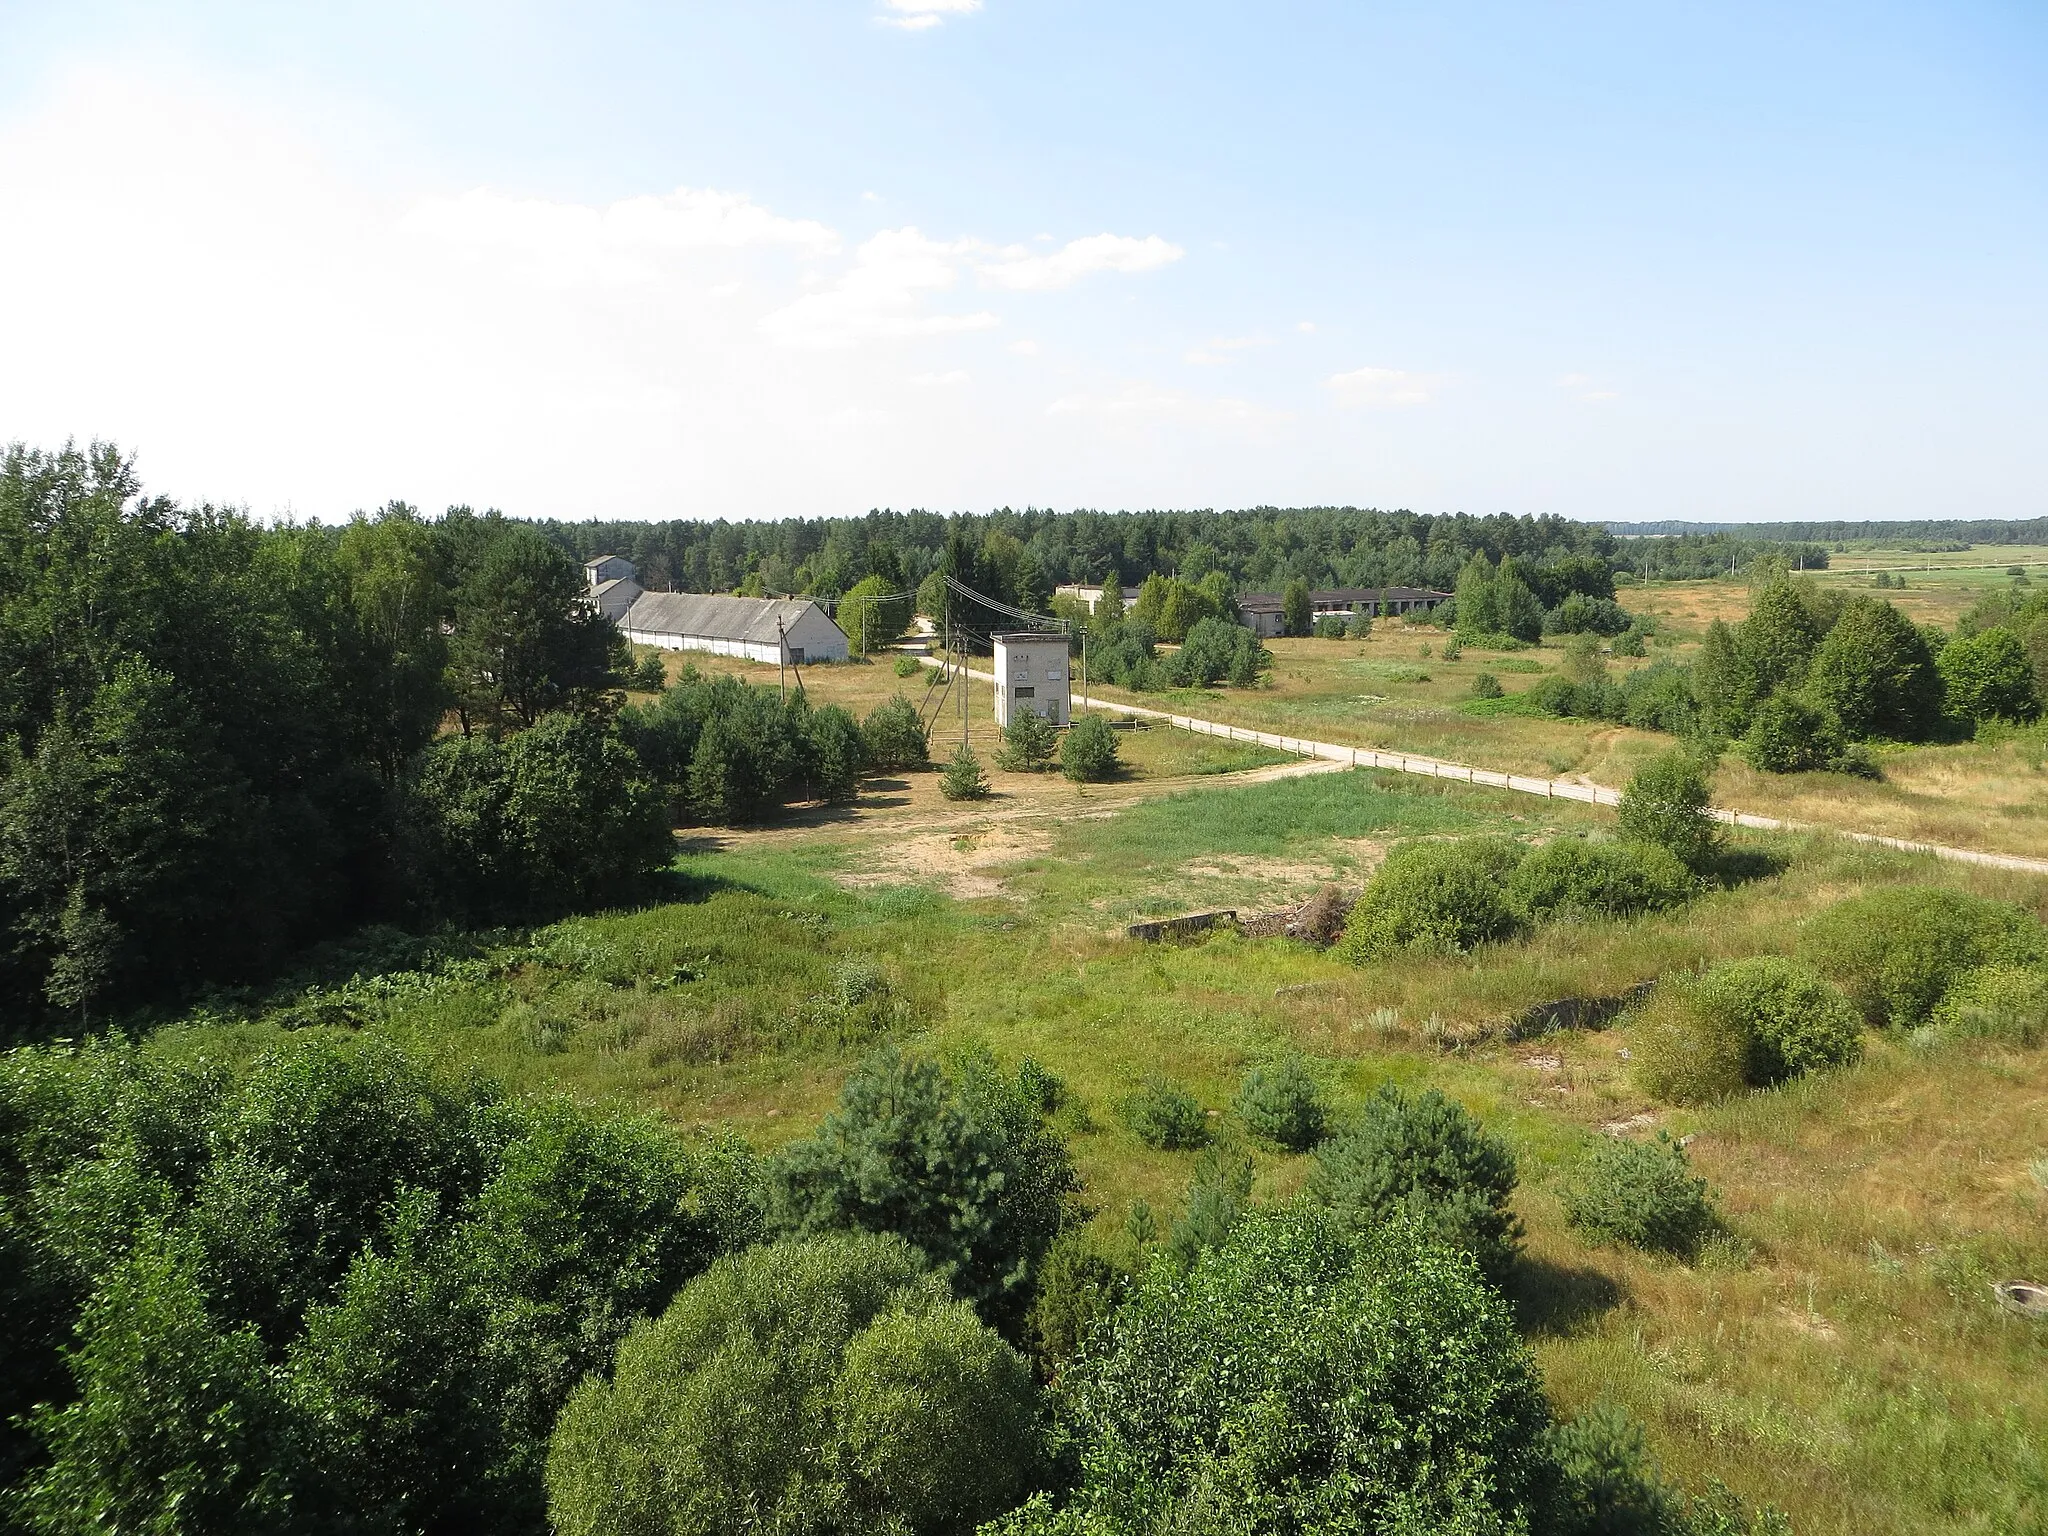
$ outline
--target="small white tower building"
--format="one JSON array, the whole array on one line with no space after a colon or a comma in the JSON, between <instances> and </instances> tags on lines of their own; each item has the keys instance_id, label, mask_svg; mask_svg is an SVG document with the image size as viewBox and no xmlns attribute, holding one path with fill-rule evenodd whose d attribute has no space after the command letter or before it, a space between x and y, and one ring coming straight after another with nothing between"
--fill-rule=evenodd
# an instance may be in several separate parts
<instances>
[{"instance_id":1,"label":"small white tower building","mask_svg":"<svg viewBox=\"0 0 2048 1536\"><path fill-rule=\"evenodd\" d=\"M1064 633L1014 632L993 635L995 678L995 715L998 725L1007 729L1016 710L1023 709L1038 714L1056 727L1070 724L1069 686L1070 662L1068 640Z\"/></svg>"}]
</instances>

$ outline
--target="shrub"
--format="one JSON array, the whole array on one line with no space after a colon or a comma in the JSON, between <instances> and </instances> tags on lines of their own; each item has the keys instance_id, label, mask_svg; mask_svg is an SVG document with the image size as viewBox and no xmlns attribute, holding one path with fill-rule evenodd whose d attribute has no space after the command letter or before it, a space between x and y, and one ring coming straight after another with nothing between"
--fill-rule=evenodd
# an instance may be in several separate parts
<instances>
[{"instance_id":1,"label":"shrub","mask_svg":"<svg viewBox=\"0 0 2048 1536\"><path fill-rule=\"evenodd\" d=\"M1702 870L1714 851L1718 835L1717 824L1709 814L1710 799L1705 766L1692 755L1680 749L1650 760L1637 770L1625 788L1617 812L1622 837L1664 848L1692 871Z\"/></svg>"},{"instance_id":2,"label":"shrub","mask_svg":"<svg viewBox=\"0 0 2048 1536\"><path fill-rule=\"evenodd\" d=\"M897 1234L912 1244L960 1296L1005 1329L1018 1325L1038 1262L1070 1218L1079 1182L1064 1146L1020 1084L1003 1081L982 1064L951 1077L935 1062L886 1047L865 1059L847 1079L838 1104L813 1137L786 1146L766 1167L771 1224L782 1234L808 1236L849 1229Z\"/></svg>"},{"instance_id":3,"label":"shrub","mask_svg":"<svg viewBox=\"0 0 2048 1536\"><path fill-rule=\"evenodd\" d=\"M1568 1222L1589 1240L1690 1257L1717 1223L1705 1180L1694 1173L1685 1149L1661 1131L1653 1141L1603 1138L1564 1190L1563 1202Z\"/></svg>"},{"instance_id":4,"label":"shrub","mask_svg":"<svg viewBox=\"0 0 2048 1536\"><path fill-rule=\"evenodd\" d=\"M1691 892L1691 879L1685 867L1665 849L1647 844L1592 843L1580 838L1558 838L1530 853L1513 872L1506 890L1512 909L1532 921L1573 913L1621 917L1671 907L1684 901Z\"/></svg>"},{"instance_id":5,"label":"shrub","mask_svg":"<svg viewBox=\"0 0 2048 1536\"><path fill-rule=\"evenodd\" d=\"M1932 1012L1929 1023L1939 1036L1950 1038L1987 1038L2030 1049L2048 1039L2048 972L2036 967L1994 965L1964 972L1952 983Z\"/></svg>"},{"instance_id":6,"label":"shrub","mask_svg":"<svg viewBox=\"0 0 2048 1536\"><path fill-rule=\"evenodd\" d=\"M1253 1180L1252 1157L1240 1151L1226 1152L1213 1146L1202 1152L1186 1193L1182 1213L1172 1223L1166 1248L1173 1259L1185 1267L1194 1265L1202 1252L1222 1247L1248 1209Z\"/></svg>"},{"instance_id":7,"label":"shrub","mask_svg":"<svg viewBox=\"0 0 2048 1536\"><path fill-rule=\"evenodd\" d=\"M1011 722L1004 731L1002 745L996 754L996 763L1002 769L1013 772L1038 772L1050 766L1058 747L1058 735L1051 723L1032 709L1013 710Z\"/></svg>"},{"instance_id":8,"label":"shrub","mask_svg":"<svg viewBox=\"0 0 2048 1536\"><path fill-rule=\"evenodd\" d=\"M1970 636L1958 637L1942 648L1935 665L1944 683L1946 708L1956 718L1973 722L1994 719L2020 722L2033 719L2040 709L2033 664L2019 635L2005 626L1993 626Z\"/></svg>"},{"instance_id":9,"label":"shrub","mask_svg":"<svg viewBox=\"0 0 2048 1536\"><path fill-rule=\"evenodd\" d=\"M1453 953L1513 934L1518 923L1506 899L1505 884L1526 850L1508 839L1477 838L1452 841L1412 843L1393 849L1352 910L1337 952L1357 965L1409 949Z\"/></svg>"},{"instance_id":10,"label":"shrub","mask_svg":"<svg viewBox=\"0 0 2048 1536\"><path fill-rule=\"evenodd\" d=\"M1912 1027L1925 1021L1942 995L1963 972L1985 965L2036 962L2047 952L2041 924L2018 907L1935 887L1907 886L1873 892L1838 903L1809 922L1800 940L1802 952L1824 973L1841 986L1870 1023Z\"/></svg>"},{"instance_id":11,"label":"shrub","mask_svg":"<svg viewBox=\"0 0 2048 1536\"><path fill-rule=\"evenodd\" d=\"M1723 1013L1696 1005L1697 978L1676 974L1661 981L1645 1005L1635 1012L1629 1045L1632 1075L1640 1089L1663 1102L1690 1105L1713 1103L1738 1093L1748 1085L1750 1040L1747 1031Z\"/></svg>"},{"instance_id":12,"label":"shrub","mask_svg":"<svg viewBox=\"0 0 2048 1536\"><path fill-rule=\"evenodd\" d=\"M990 787L978 758L964 743L948 762L941 775L939 790L945 799L955 801L985 798L990 793Z\"/></svg>"},{"instance_id":13,"label":"shrub","mask_svg":"<svg viewBox=\"0 0 2048 1536\"><path fill-rule=\"evenodd\" d=\"M1290 1054L1268 1064L1253 1067L1242 1079L1234 1107L1254 1136L1293 1152L1306 1152L1324 1137L1328 1115L1318 1085L1300 1055Z\"/></svg>"},{"instance_id":14,"label":"shrub","mask_svg":"<svg viewBox=\"0 0 2048 1536\"><path fill-rule=\"evenodd\" d=\"M1612 652L1615 657L1641 658L1647 655L1646 638L1644 632L1636 628L1632 627L1615 637L1612 643Z\"/></svg>"},{"instance_id":15,"label":"shrub","mask_svg":"<svg viewBox=\"0 0 2048 1536\"><path fill-rule=\"evenodd\" d=\"M1043 1374L1050 1379L1083 1348L1096 1328L1112 1313L1131 1283L1130 1272L1092 1245L1084 1228L1065 1232L1048 1252L1043 1263L1029 1319L1029 1338Z\"/></svg>"},{"instance_id":16,"label":"shrub","mask_svg":"<svg viewBox=\"0 0 2048 1536\"><path fill-rule=\"evenodd\" d=\"M1741 745L1745 761L1760 771L1782 774L1817 770L1825 766L1840 748L1841 742L1830 721L1818 710L1794 695L1781 691L1763 702L1756 710Z\"/></svg>"},{"instance_id":17,"label":"shrub","mask_svg":"<svg viewBox=\"0 0 2048 1536\"><path fill-rule=\"evenodd\" d=\"M1181 1085L1157 1075L1149 1077L1125 1105L1125 1118L1135 1134L1149 1147L1164 1150L1185 1150L1205 1145L1209 1135L1208 1118L1199 1101Z\"/></svg>"},{"instance_id":18,"label":"shrub","mask_svg":"<svg viewBox=\"0 0 2048 1536\"><path fill-rule=\"evenodd\" d=\"M1554 1485L1548 1500L1547 1519L1536 1526L1548 1536L1680 1536L1685 1533L1683 1493L1665 1482L1648 1450L1641 1423L1617 1405L1601 1404L1583 1416L1551 1426L1544 1439Z\"/></svg>"},{"instance_id":19,"label":"shrub","mask_svg":"<svg viewBox=\"0 0 2048 1536\"><path fill-rule=\"evenodd\" d=\"M613 1532L708 1533L740 1528L739 1514L791 1536L865 1528L935 1534L963 1530L1015 1504L1038 1476L1035 1392L1026 1362L922 1269L915 1251L896 1238L861 1234L761 1247L723 1261L690 1285L659 1320L638 1330L621 1346L612 1379L589 1378L563 1410L548 1458L549 1513L563 1536L613 1536Z\"/></svg>"},{"instance_id":20,"label":"shrub","mask_svg":"<svg viewBox=\"0 0 2048 1536\"><path fill-rule=\"evenodd\" d=\"M1411 1096L1392 1083L1382 1085L1356 1120L1320 1148L1309 1186L1312 1196L1330 1209L1341 1228L1362 1232L1400 1218L1471 1254L1483 1272L1497 1281L1506 1275L1518 1251L1522 1226L1508 1207L1517 1179L1515 1156L1505 1143L1485 1130L1468 1112L1433 1088Z\"/></svg>"},{"instance_id":21,"label":"shrub","mask_svg":"<svg viewBox=\"0 0 2048 1536\"><path fill-rule=\"evenodd\" d=\"M1496 676L1488 672L1480 672L1472 679L1471 696L1476 699L1497 699L1503 697L1504 691Z\"/></svg>"},{"instance_id":22,"label":"shrub","mask_svg":"<svg viewBox=\"0 0 2048 1536\"><path fill-rule=\"evenodd\" d=\"M1260 673L1271 665L1271 657L1250 630L1225 618L1211 616L1202 619L1189 630L1179 650L1159 663L1164 684L1177 687L1205 687L1224 680L1237 687L1255 687Z\"/></svg>"},{"instance_id":23,"label":"shrub","mask_svg":"<svg viewBox=\"0 0 2048 1536\"><path fill-rule=\"evenodd\" d=\"M894 590L896 584L880 576L870 575L854 585L840 600L835 618L849 640L852 654L866 655L891 645L908 626L912 617L913 601L906 595L898 595Z\"/></svg>"},{"instance_id":24,"label":"shrub","mask_svg":"<svg viewBox=\"0 0 2048 1536\"><path fill-rule=\"evenodd\" d=\"M991 1536L1120 1531L1488 1531L1524 1529L1542 1484L1545 1404L1533 1362L1504 1301L1476 1275L1468 1258L1401 1227L1350 1240L1316 1211L1248 1214L1221 1248L1201 1255L1190 1271L1158 1264L1063 1379L1058 1401L1061 1435L1073 1445L1079 1476L1061 1509L1042 1497L991 1527Z\"/></svg>"},{"instance_id":25,"label":"shrub","mask_svg":"<svg viewBox=\"0 0 2048 1536\"><path fill-rule=\"evenodd\" d=\"M812 752L815 787L821 798L832 803L850 802L857 797L860 779L867 766L867 748L860 726L849 712L837 705L823 705L809 715L808 732Z\"/></svg>"},{"instance_id":26,"label":"shrub","mask_svg":"<svg viewBox=\"0 0 2048 1536\"><path fill-rule=\"evenodd\" d=\"M921 669L921 663L913 656L904 654L897 656L893 664L894 674L900 678L908 678L916 676Z\"/></svg>"},{"instance_id":27,"label":"shrub","mask_svg":"<svg viewBox=\"0 0 2048 1536\"><path fill-rule=\"evenodd\" d=\"M1705 972L1692 992L1693 1003L1744 1032L1748 1042L1745 1077L1753 1085L1769 1085L1807 1071L1849 1064L1861 1057L1861 1019L1846 997L1809 965L1783 957L1764 956L1718 964Z\"/></svg>"},{"instance_id":28,"label":"shrub","mask_svg":"<svg viewBox=\"0 0 2048 1536\"><path fill-rule=\"evenodd\" d=\"M1446 640L1441 652L1442 658L1447 661L1456 661L1462 659L1462 647L1454 631Z\"/></svg>"},{"instance_id":29,"label":"shrub","mask_svg":"<svg viewBox=\"0 0 2048 1536\"><path fill-rule=\"evenodd\" d=\"M922 767L929 762L929 742L917 708L905 697L899 694L879 705L868 715L862 727L869 760L876 769L887 772Z\"/></svg>"},{"instance_id":30,"label":"shrub","mask_svg":"<svg viewBox=\"0 0 2048 1536\"><path fill-rule=\"evenodd\" d=\"M650 650L638 659L631 672L630 681L632 688L638 691L653 693L662 692L667 686L667 676L662 654L657 650Z\"/></svg>"},{"instance_id":31,"label":"shrub","mask_svg":"<svg viewBox=\"0 0 2048 1536\"><path fill-rule=\"evenodd\" d=\"M1058 751L1063 775L1073 782L1097 782L1112 778L1121 767L1114 731L1103 716L1093 714L1085 716L1067 731Z\"/></svg>"},{"instance_id":32,"label":"shrub","mask_svg":"<svg viewBox=\"0 0 2048 1536\"><path fill-rule=\"evenodd\" d=\"M1316 617L1311 630L1315 638L1324 639L1342 639L1346 637L1347 621L1345 615L1327 614Z\"/></svg>"}]
</instances>

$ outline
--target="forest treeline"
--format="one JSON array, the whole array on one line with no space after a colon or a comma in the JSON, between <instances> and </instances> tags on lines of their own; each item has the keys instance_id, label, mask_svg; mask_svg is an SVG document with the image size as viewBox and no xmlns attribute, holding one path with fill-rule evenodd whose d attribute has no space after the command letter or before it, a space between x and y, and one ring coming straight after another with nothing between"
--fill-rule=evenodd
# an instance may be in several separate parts
<instances>
[{"instance_id":1,"label":"forest treeline","mask_svg":"<svg viewBox=\"0 0 2048 1536\"><path fill-rule=\"evenodd\" d=\"M0 1012L7 1034L89 1024L110 1012L264 975L305 944L378 919L416 926L524 920L631 898L669 857L676 820L743 821L788 798L845 798L860 772L922 759L923 733L909 704L886 705L869 723L766 690L689 676L645 709L625 706L628 650L614 627L576 602L584 583L575 560L529 525L458 507L431 521L398 503L340 526L261 526L233 512L148 497L112 447L42 453L14 447L0 462Z\"/></svg>"},{"instance_id":2,"label":"forest treeline","mask_svg":"<svg viewBox=\"0 0 2048 1536\"><path fill-rule=\"evenodd\" d=\"M1139 586L1150 574L1177 575L1192 583L1220 571L1235 589L1278 591L1293 580L1313 587L1411 585L1447 589L1475 551L1545 563L1569 555L1609 556L1617 542L1599 527L1556 517L1440 516L1350 508L1266 508L1231 511L1060 512L1031 508L949 516L930 512L875 510L862 517L746 522L715 520L540 522L538 527L583 559L614 552L638 564L643 585L693 591L759 590L837 596L877 573L911 592L942 567L966 584L1005 602L1040 610L1058 585L1099 583L1112 573L1126 586Z\"/></svg>"},{"instance_id":3,"label":"forest treeline","mask_svg":"<svg viewBox=\"0 0 2048 1536\"><path fill-rule=\"evenodd\" d=\"M2048 544L2048 516L2029 519L1931 519L1895 521L1830 520L1724 524L1677 521L1608 524L1611 531L1631 541L1639 537L1686 536L1728 536L1767 542L1806 542L1828 545L1852 543L1909 544L1962 547L1974 544Z\"/></svg>"}]
</instances>

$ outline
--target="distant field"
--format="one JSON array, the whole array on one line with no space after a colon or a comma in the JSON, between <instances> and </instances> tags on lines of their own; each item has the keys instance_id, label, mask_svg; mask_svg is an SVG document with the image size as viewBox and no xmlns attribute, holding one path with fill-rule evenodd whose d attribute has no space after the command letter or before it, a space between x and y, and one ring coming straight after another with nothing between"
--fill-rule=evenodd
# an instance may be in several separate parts
<instances>
[{"instance_id":1,"label":"distant field","mask_svg":"<svg viewBox=\"0 0 2048 1536\"><path fill-rule=\"evenodd\" d=\"M1658 918L1563 925L1462 957L1408 959L1357 969L1288 941L1218 937L1191 948L1134 944L1121 931L1133 916L1214 906L1270 908L1331 879L1356 887L1398 838L1494 831L1535 838L1612 824L1607 811L1433 781L1342 771L1270 782L1148 776L1084 790L1039 778L976 806L946 805L924 773L877 781L855 807L692 840L667 905L571 921L509 945L501 978L385 998L374 1023L452 1065L481 1065L517 1087L565 1086L594 1097L660 1108L684 1126L733 1124L765 1147L807 1132L870 1037L840 1038L816 1006L846 962L879 964L898 999L893 1032L947 1051L980 1041L1009 1063L1032 1055L1067 1081L1077 1100L1062 1116L1104 1231L1119 1228L1139 1198L1170 1217L1191 1174L1193 1154L1149 1151L1125 1127L1118 1107L1149 1072L1183 1079L1231 1132L1230 1099L1244 1066L1286 1045L1305 1050L1341 1109L1388 1079L1441 1085L1513 1142L1531 1255L1517 1282L1518 1305L1553 1392L1568 1410L1611 1398L1640 1413L1669 1469L1695 1486L1710 1475L1789 1509L1802 1536L2035 1530L2046 1503L2038 1426L2048 1418L2048 1333L1997 1312L1988 1280L2048 1274L2048 1196L2027 1171L2048 1149L2048 1053L1963 1047L1930 1053L1880 1039L1861 1068L1708 1111L1668 1111L1644 1100L1625 1076L1626 1027L1511 1042L1502 1027L1533 1003L1602 994L1709 959L1790 949L1804 918L1859 888L1907 879L1954 885L2048 909L2048 883L1816 840L1746 839L1785 870ZM1698 1268L1584 1246L1561 1220L1558 1184L1607 1125L1685 1134L1741 1243ZM278 1037L276 1022L173 1026L158 1049L243 1055ZM1301 1188L1308 1160L1258 1151L1256 1198L1280 1200ZM1159 728L1125 740L1182 767L1191 738Z\"/></svg>"}]
</instances>

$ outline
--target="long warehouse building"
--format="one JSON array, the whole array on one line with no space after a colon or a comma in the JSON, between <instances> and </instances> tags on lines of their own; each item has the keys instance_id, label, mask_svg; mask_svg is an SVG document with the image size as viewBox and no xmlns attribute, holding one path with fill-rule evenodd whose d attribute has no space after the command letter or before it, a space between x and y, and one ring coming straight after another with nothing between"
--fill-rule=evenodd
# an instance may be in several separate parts
<instances>
[{"instance_id":1,"label":"long warehouse building","mask_svg":"<svg viewBox=\"0 0 2048 1536\"><path fill-rule=\"evenodd\" d=\"M647 592L639 586L632 563L616 556L602 556L585 564L591 604L615 622L628 641L676 650L698 650L774 664L785 662L797 665L848 660L849 645L846 635L815 601L800 598L776 599L703 594Z\"/></svg>"}]
</instances>

